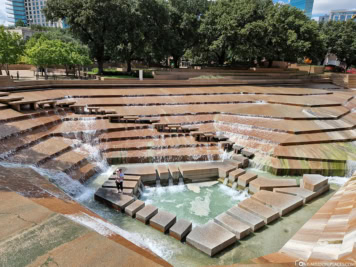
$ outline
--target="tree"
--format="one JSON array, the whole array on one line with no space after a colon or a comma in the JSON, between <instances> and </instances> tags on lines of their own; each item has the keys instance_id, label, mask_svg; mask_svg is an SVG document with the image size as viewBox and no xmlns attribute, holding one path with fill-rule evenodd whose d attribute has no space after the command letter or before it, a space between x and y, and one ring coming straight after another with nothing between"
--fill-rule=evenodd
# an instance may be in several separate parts
<instances>
[{"instance_id":1,"label":"tree","mask_svg":"<svg viewBox=\"0 0 356 267\"><path fill-rule=\"evenodd\" d=\"M273 2L270 0L219 0L210 4L208 12L203 16L201 25L199 31L202 34L201 51L208 53L213 61L222 65L227 60L231 62L235 61L241 58L249 59L254 58L259 54L260 40L256 38L254 31L258 30L264 23L265 18L269 8L273 7Z\"/></svg>"},{"instance_id":2,"label":"tree","mask_svg":"<svg viewBox=\"0 0 356 267\"><path fill-rule=\"evenodd\" d=\"M11 64L15 64L19 61L24 49L22 37L16 33L12 33L8 31L6 31L4 27L0 25L0 73L1 73L4 66L6 66L6 70L8 71L8 65Z\"/></svg>"},{"instance_id":3,"label":"tree","mask_svg":"<svg viewBox=\"0 0 356 267\"><path fill-rule=\"evenodd\" d=\"M346 22L337 22L331 21L321 25L321 31L324 42L328 52L336 55L338 59L346 64L345 72L351 65L356 65L356 22L350 20Z\"/></svg>"},{"instance_id":4,"label":"tree","mask_svg":"<svg viewBox=\"0 0 356 267\"><path fill-rule=\"evenodd\" d=\"M169 54L173 59L175 68L179 67L179 61L188 49L190 49L197 45L199 41L199 36L198 31L201 22L201 18L208 8L209 2L208 0L168 0L169 21L168 30L166 37L166 48Z\"/></svg>"},{"instance_id":5,"label":"tree","mask_svg":"<svg viewBox=\"0 0 356 267\"><path fill-rule=\"evenodd\" d=\"M15 24L15 27L26 27L26 24L20 19L21 20L17 20Z\"/></svg>"},{"instance_id":6,"label":"tree","mask_svg":"<svg viewBox=\"0 0 356 267\"><path fill-rule=\"evenodd\" d=\"M116 29L115 38L113 38L112 51L114 51L115 59L124 61L127 65L127 72L131 72L131 64L132 60L149 61L153 59L162 59L162 54L157 53L157 51L164 51L162 41L166 32L163 28L168 25L168 13L166 7L162 2L155 0L133 0L128 2L120 7L124 9L125 17L117 18L116 23Z\"/></svg>"},{"instance_id":7,"label":"tree","mask_svg":"<svg viewBox=\"0 0 356 267\"><path fill-rule=\"evenodd\" d=\"M78 37L84 44L88 45L91 54L96 60L98 64L99 74L103 73L103 63L110 58L106 52L107 47L113 43L113 39L117 30L115 27L116 23L115 22L118 18L125 17L121 5L124 6L126 1L122 0L78 0L74 1L70 0L47 0L46 6L43 10L47 19L52 20L65 19L74 35Z\"/></svg>"},{"instance_id":8,"label":"tree","mask_svg":"<svg viewBox=\"0 0 356 267\"><path fill-rule=\"evenodd\" d=\"M270 8L266 18L265 27L260 25L258 34L262 49L261 51L267 59L271 62L274 60L283 60L296 62L298 58L306 57L319 59L325 55L324 43L323 42L319 32L317 22L311 20L300 10L289 5L277 4Z\"/></svg>"}]
</instances>

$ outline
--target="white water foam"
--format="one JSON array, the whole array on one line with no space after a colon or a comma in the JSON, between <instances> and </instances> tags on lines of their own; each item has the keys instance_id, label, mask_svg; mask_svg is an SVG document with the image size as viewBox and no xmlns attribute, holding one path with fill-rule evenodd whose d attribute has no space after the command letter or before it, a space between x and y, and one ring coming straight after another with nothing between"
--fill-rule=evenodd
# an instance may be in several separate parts
<instances>
[{"instance_id":1,"label":"white water foam","mask_svg":"<svg viewBox=\"0 0 356 267\"><path fill-rule=\"evenodd\" d=\"M70 215L64 215L68 218L95 231L100 234L107 237L113 235L119 235L125 238L133 243L138 246L149 249L159 256L167 260L171 258L174 253L166 247L162 242L157 242L151 239L145 237L136 233L132 233L128 232L117 226L110 223L106 222L101 219L87 215L89 214L81 213L80 214Z\"/></svg>"}]
</instances>

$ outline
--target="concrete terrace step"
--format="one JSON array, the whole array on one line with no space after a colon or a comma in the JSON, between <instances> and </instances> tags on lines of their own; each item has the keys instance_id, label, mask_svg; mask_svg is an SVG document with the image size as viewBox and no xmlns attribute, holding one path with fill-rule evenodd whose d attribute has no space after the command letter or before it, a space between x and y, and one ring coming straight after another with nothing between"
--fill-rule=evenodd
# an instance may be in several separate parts
<instances>
[{"instance_id":1,"label":"concrete terrace step","mask_svg":"<svg viewBox=\"0 0 356 267\"><path fill-rule=\"evenodd\" d=\"M176 215L170 213L162 210L161 209L158 213L151 218L149 224L154 228L164 233L166 233L176 222Z\"/></svg>"},{"instance_id":2,"label":"concrete terrace step","mask_svg":"<svg viewBox=\"0 0 356 267\"><path fill-rule=\"evenodd\" d=\"M177 182L180 176L180 171L178 165L172 164L168 164L168 168L170 173L170 175L173 179L173 180Z\"/></svg>"},{"instance_id":3,"label":"concrete terrace step","mask_svg":"<svg viewBox=\"0 0 356 267\"><path fill-rule=\"evenodd\" d=\"M135 200L135 201L125 208L125 213L130 216L133 217L135 217L137 212L143 208L145 207L145 202L144 202L140 200Z\"/></svg>"},{"instance_id":4,"label":"concrete terrace step","mask_svg":"<svg viewBox=\"0 0 356 267\"><path fill-rule=\"evenodd\" d=\"M239 207L246 210L251 213L259 217L264 220L265 224L268 224L277 219L280 217L278 211L275 210L251 198L248 198L238 203Z\"/></svg>"},{"instance_id":5,"label":"concrete terrace step","mask_svg":"<svg viewBox=\"0 0 356 267\"><path fill-rule=\"evenodd\" d=\"M166 162L189 161L196 161L215 160L219 159L223 151L217 148L213 147L199 147L195 148L172 148L160 150L129 151L117 152L107 152L103 153L105 157L110 164L138 163L145 163L160 162L164 161Z\"/></svg>"},{"instance_id":6,"label":"concrete terrace step","mask_svg":"<svg viewBox=\"0 0 356 267\"><path fill-rule=\"evenodd\" d=\"M150 205L145 205L145 207L140 210L136 213L136 219L146 224L150 221L150 219L158 213L158 208L154 206L149 204Z\"/></svg>"},{"instance_id":7,"label":"concrete terrace step","mask_svg":"<svg viewBox=\"0 0 356 267\"><path fill-rule=\"evenodd\" d=\"M42 165L41 166L42 168L56 170L70 173L69 172L79 166L86 162L88 162L89 152L83 151L79 149L75 149L60 155L60 156L53 158L52 160L48 161Z\"/></svg>"},{"instance_id":8,"label":"concrete terrace step","mask_svg":"<svg viewBox=\"0 0 356 267\"><path fill-rule=\"evenodd\" d=\"M198 226L193 229L188 235L186 239L187 243L210 256L214 256L217 253L236 242L236 236L232 233L221 226L211 221L206 224L202 226Z\"/></svg>"},{"instance_id":9,"label":"concrete terrace step","mask_svg":"<svg viewBox=\"0 0 356 267\"><path fill-rule=\"evenodd\" d=\"M67 152L71 150L80 143L79 141L60 137L51 137L46 140L28 148L21 151L10 158L11 161L20 162L26 164L35 164L40 165L63 153Z\"/></svg>"},{"instance_id":10,"label":"concrete terrace step","mask_svg":"<svg viewBox=\"0 0 356 267\"><path fill-rule=\"evenodd\" d=\"M233 207L229 209L226 213L235 218L241 221L250 226L251 230L254 232L265 225L264 220L257 216L237 206L233 206Z\"/></svg>"},{"instance_id":11,"label":"concrete terrace step","mask_svg":"<svg viewBox=\"0 0 356 267\"><path fill-rule=\"evenodd\" d=\"M96 200L105 204L110 207L123 212L127 206L128 206L135 201L133 197L118 193L113 190L103 188L99 188L96 192L94 196L95 200Z\"/></svg>"},{"instance_id":12,"label":"concrete terrace step","mask_svg":"<svg viewBox=\"0 0 356 267\"><path fill-rule=\"evenodd\" d=\"M99 168L97 164L96 163L84 162L83 165L79 166L79 167L72 170L67 174L72 177L72 179L80 181L81 183L85 183L85 182L96 174L99 170Z\"/></svg>"},{"instance_id":13,"label":"concrete terrace step","mask_svg":"<svg viewBox=\"0 0 356 267\"><path fill-rule=\"evenodd\" d=\"M250 182L249 186L249 190L254 193L256 193L262 190L274 191L272 190L275 188L298 187L297 183L295 179L278 179L280 178L275 179L262 177L258 177L258 178Z\"/></svg>"},{"instance_id":14,"label":"concrete terrace step","mask_svg":"<svg viewBox=\"0 0 356 267\"><path fill-rule=\"evenodd\" d=\"M22 121L15 121L6 123L1 125L0 140L5 138L16 137L25 133L28 132L36 130L42 128L45 130L49 127L53 126L62 122L62 119L58 116L52 116L48 117L42 117L30 119Z\"/></svg>"},{"instance_id":15,"label":"concrete terrace step","mask_svg":"<svg viewBox=\"0 0 356 267\"><path fill-rule=\"evenodd\" d=\"M186 220L182 219L178 219L174 225L169 229L169 235L173 237L182 242L191 231L192 229L192 223Z\"/></svg>"},{"instance_id":16,"label":"concrete terrace step","mask_svg":"<svg viewBox=\"0 0 356 267\"><path fill-rule=\"evenodd\" d=\"M279 212L280 216L283 216L295 209L303 205L303 199L299 197L290 195L277 193L263 190L262 190L252 195L252 199L253 199L262 203L274 209Z\"/></svg>"},{"instance_id":17,"label":"concrete terrace step","mask_svg":"<svg viewBox=\"0 0 356 267\"><path fill-rule=\"evenodd\" d=\"M233 171L229 173L229 181L232 183L236 181L240 176L246 173L247 172L243 169L239 169L241 168L238 169Z\"/></svg>"},{"instance_id":18,"label":"concrete terrace step","mask_svg":"<svg viewBox=\"0 0 356 267\"><path fill-rule=\"evenodd\" d=\"M205 179L218 178L219 173L218 168L219 170L219 167L208 162L209 163L190 163L180 164L179 167L180 172L184 178L194 180Z\"/></svg>"},{"instance_id":19,"label":"concrete terrace step","mask_svg":"<svg viewBox=\"0 0 356 267\"><path fill-rule=\"evenodd\" d=\"M236 238L240 240L241 239L248 235L252 230L250 226L244 222L225 212L221 214L214 218L214 222L218 224L236 235Z\"/></svg>"},{"instance_id":20,"label":"concrete terrace step","mask_svg":"<svg viewBox=\"0 0 356 267\"><path fill-rule=\"evenodd\" d=\"M315 192L319 190L326 185L327 185L329 179L320 175L312 174L306 174L302 176L304 177L303 178L301 182L301 187L312 191Z\"/></svg>"},{"instance_id":21,"label":"concrete terrace step","mask_svg":"<svg viewBox=\"0 0 356 267\"><path fill-rule=\"evenodd\" d=\"M139 182L137 181L132 181L124 180L123 183L123 188L125 189L129 189L133 190L133 192L136 196L139 186ZM117 188L115 180L108 180L101 186L104 188Z\"/></svg>"},{"instance_id":22,"label":"concrete terrace step","mask_svg":"<svg viewBox=\"0 0 356 267\"><path fill-rule=\"evenodd\" d=\"M246 173L238 177L238 182L237 180L238 186L239 186L243 188L246 188L250 183L251 182L256 179L258 178L257 174L251 173L247 172L249 173Z\"/></svg>"},{"instance_id":23,"label":"concrete terrace step","mask_svg":"<svg viewBox=\"0 0 356 267\"><path fill-rule=\"evenodd\" d=\"M311 191L304 188L299 187L283 188L275 188L274 187L273 192L288 194L301 197L302 199L303 197L303 202L304 204L310 201L318 196L323 193L329 190L330 186L327 184L316 192Z\"/></svg>"},{"instance_id":24,"label":"concrete terrace step","mask_svg":"<svg viewBox=\"0 0 356 267\"><path fill-rule=\"evenodd\" d=\"M164 182L167 182L168 184L169 174L168 165L156 165L155 168L156 168L157 176L158 179Z\"/></svg>"},{"instance_id":25,"label":"concrete terrace step","mask_svg":"<svg viewBox=\"0 0 356 267\"><path fill-rule=\"evenodd\" d=\"M124 170L125 175L125 179L127 177L129 180L129 176L139 176L141 180L143 183L148 182L155 182L157 177L156 171L154 166L150 165L139 165L137 166L131 166Z\"/></svg>"}]
</instances>

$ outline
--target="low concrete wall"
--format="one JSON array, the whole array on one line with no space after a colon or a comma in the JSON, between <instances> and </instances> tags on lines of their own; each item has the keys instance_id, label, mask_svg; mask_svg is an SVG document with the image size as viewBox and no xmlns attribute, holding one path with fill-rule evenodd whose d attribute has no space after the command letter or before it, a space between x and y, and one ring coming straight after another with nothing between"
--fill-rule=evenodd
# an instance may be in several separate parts
<instances>
[{"instance_id":1,"label":"low concrete wall","mask_svg":"<svg viewBox=\"0 0 356 267\"><path fill-rule=\"evenodd\" d=\"M12 80L9 76L0 76L0 90L2 86L3 87L7 87L14 86L14 82Z\"/></svg>"},{"instance_id":2,"label":"low concrete wall","mask_svg":"<svg viewBox=\"0 0 356 267\"><path fill-rule=\"evenodd\" d=\"M324 72L324 66L314 66L304 65L292 64L291 67L291 69L296 69L300 71L308 72L315 74L323 74Z\"/></svg>"},{"instance_id":3,"label":"low concrete wall","mask_svg":"<svg viewBox=\"0 0 356 267\"><path fill-rule=\"evenodd\" d=\"M331 79L333 84L347 88L356 88L356 74L348 74L336 73L332 73L331 75Z\"/></svg>"}]
</instances>

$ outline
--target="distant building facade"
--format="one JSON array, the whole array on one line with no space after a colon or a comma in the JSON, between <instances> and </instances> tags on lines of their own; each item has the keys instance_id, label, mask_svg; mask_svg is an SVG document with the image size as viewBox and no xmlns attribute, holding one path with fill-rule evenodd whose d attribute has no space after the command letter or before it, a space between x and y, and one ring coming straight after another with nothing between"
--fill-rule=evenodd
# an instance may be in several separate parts
<instances>
[{"instance_id":1,"label":"distant building facade","mask_svg":"<svg viewBox=\"0 0 356 267\"><path fill-rule=\"evenodd\" d=\"M30 29L31 28L22 27L18 27L14 29L8 29L9 32L16 33L20 35L25 40L29 40L36 32Z\"/></svg>"},{"instance_id":2,"label":"distant building facade","mask_svg":"<svg viewBox=\"0 0 356 267\"><path fill-rule=\"evenodd\" d=\"M301 10L310 18L312 17L312 13L313 9L314 0L290 0L290 5L291 5Z\"/></svg>"},{"instance_id":3,"label":"distant building facade","mask_svg":"<svg viewBox=\"0 0 356 267\"><path fill-rule=\"evenodd\" d=\"M332 10L330 13L330 14L322 16L319 17L319 22L334 21L347 21L353 19L355 19L356 15L356 10L347 10L344 9L340 10Z\"/></svg>"},{"instance_id":4,"label":"distant building facade","mask_svg":"<svg viewBox=\"0 0 356 267\"><path fill-rule=\"evenodd\" d=\"M45 5L46 0L6 0L6 10L9 23L14 25L17 21L21 20L27 25L38 25L50 27L62 28L66 28L68 26L62 21L52 22L47 20L42 12L42 10Z\"/></svg>"}]
</instances>

